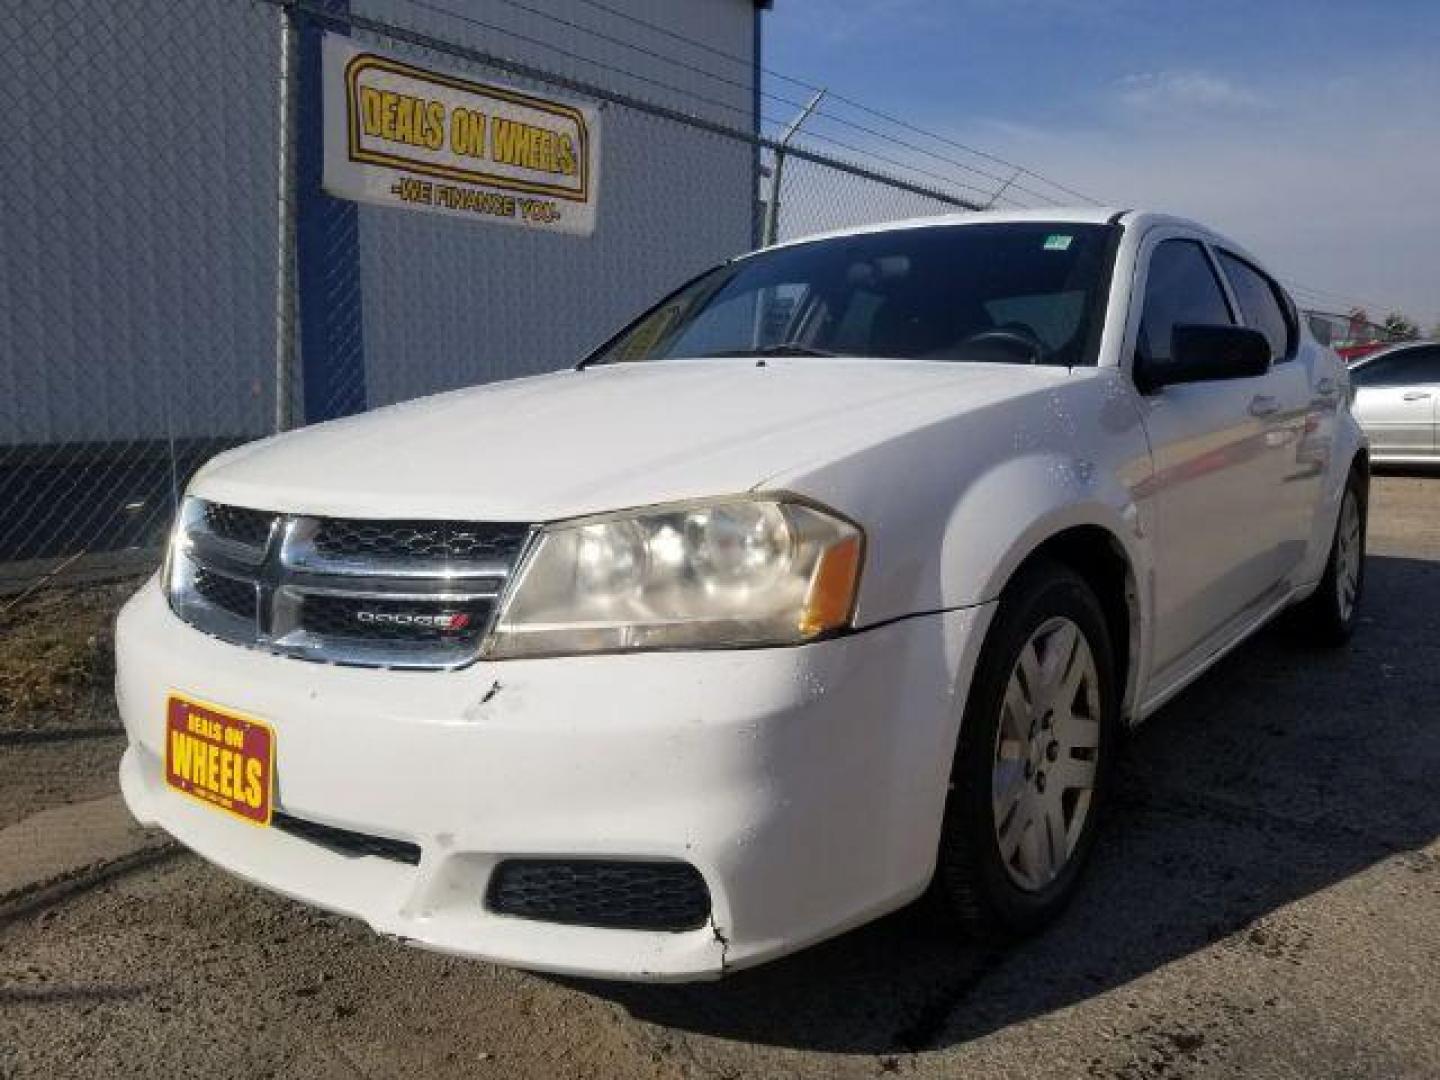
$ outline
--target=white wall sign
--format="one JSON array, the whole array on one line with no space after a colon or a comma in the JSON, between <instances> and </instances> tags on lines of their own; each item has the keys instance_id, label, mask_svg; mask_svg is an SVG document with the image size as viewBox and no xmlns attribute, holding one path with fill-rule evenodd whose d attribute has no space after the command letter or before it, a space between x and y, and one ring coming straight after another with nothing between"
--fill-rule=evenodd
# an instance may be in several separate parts
<instances>
[{"instance_id":1,"label":"white wall sign","mask_svg":"<svg viewBox=\"0 0 1440 1080\"><path fill-rule=\"evenodd\" d=\"M326 33L323 44L324 190L340 198L587 236L594 230L598 182L599 130L597 110L412 65L359 46L346 37Z\"/></svg>"}]
</instances>

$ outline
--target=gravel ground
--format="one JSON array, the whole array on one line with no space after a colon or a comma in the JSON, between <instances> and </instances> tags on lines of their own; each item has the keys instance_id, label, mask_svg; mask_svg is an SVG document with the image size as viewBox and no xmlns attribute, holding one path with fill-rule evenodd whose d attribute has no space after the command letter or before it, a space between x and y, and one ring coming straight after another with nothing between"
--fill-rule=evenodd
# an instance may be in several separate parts
<instances>
[{"instance_id":1,"label":"gravel ground","mask_svg":"<svg viewBox=\"0 0 1440 1080\"><path fill-rule=\"evenodd\" d=\"M0 734L0 830L30 815L62 805L91 800L118 792L116 775L125 743L123 734L117 730L114 734L78 738L28 739L7 744Z\"/></svg>"},{"instance_id":2,"label":"gravel ground","mask_svg":"<svg viewBox=\"0 0 1440 1080\"><path fill-rule=\"evenodd\" d=\"M1278 626L1253 639L1139 732L1126 749L1119 805L1079 900L1049 934L1007 951L953 944L914 910L898 914L795 957L712 985L639 987L553 979L435 956L376 939L365 928L242 885L186 854L43 907L0 917L0 1077L139 1076L715 1077L770 1076L1378 1077L1440 1077L1440 603L1440 477L1385 476L1373 488L1367 616L1349 650L1317 655ZM70 761L76 793L53 789L41 799L89 798L107 750L73 768L82 741L0 747L0 792L48 762ZM23 806L23 790L0 807Z\"/></svg>"}]
</instances>

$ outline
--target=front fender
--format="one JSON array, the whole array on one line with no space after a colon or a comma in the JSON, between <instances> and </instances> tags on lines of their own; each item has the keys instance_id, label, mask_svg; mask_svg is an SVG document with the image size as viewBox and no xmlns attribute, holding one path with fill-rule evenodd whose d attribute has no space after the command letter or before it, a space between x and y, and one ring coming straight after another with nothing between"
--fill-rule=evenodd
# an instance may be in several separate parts
<instances>
[{"instance_id":1,"label":"front fender","mask_svg":"<svg viewBox=\"0 0 1440 1080\"><path fill-rule=\"evenodd\" d=\"M864 447L843 458L774 478L771 485L810 496L851 516L867 530L867 551L856 615L856 626L864 627L913 614L978 605L995 599L1019 563L1048 537L1078 524L1103 528L1117 539L1133 568L1140 591L1148 603L1149 560L1142 534L1145 516L1133 493L1152 473L1149 448L1133 398L1114 369L1079 369L1056 384L982 408L960 413Z\"/></svg>"},{"instance_id":2,"label":"front fender","mask_svg":"<svg viewBox=\"0 0 1440 1080\"><path fill-rule=\"evenodd\" d=\"M988 602L997 598L1021 564L1047 541L1067 530L1083 527L1100 528L1116 543L1130 568L1143 599L1148 597L1151 559L1143 538L1139 508L1131 490L1118 476L1071 457L1047 453L1005 462L979 479L958 503L947 526L942 580L945 595L959 605Z\"/></svg>"}]
</instances>

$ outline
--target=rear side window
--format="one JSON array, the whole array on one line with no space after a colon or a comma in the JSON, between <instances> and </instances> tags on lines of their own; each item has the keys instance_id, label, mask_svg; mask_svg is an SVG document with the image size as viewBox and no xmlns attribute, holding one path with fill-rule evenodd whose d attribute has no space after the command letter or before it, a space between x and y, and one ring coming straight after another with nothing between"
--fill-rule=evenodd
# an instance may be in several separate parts
<instances>
[{"instance_id":1,"label":"rear side window","mask_svg":"<svg viewBox=\"0 0 1440 1080\"><path fill-rule=\"evenodd\" d=\"M1293 354L1294 332L1278 287L1273 281L1248 263L1224 251L1219 251L1219 260L1233 290L1246 325L1263 333L1270 342L1273 360L1285 360Z\"/></svg>"},{"instance_id":2,"label":"rear side window","mask_svg":"<svg viewBox=\"0 0 1440 1080\"><path fill-rule=\"evenodd\" d=\"M1174 239L1161 242L1151 254L1145 290L1138 351L1148 362L1163 363L1171 359L1171 340L1174 326L1184 324L1233 324L1233 319L1221 287L1209 260L1200 244L1192 240Z\"/></svg>"},{"instance_id":3,"label":"rear side window","mask_svg":"<svg viewBox=\"0 0 1440 1080\"><path fill-rule=\"evenodd\" d=\"M1351 371L1351 381L1360 386L1404 386L1424 384L1440 384L1440 347L1431 346L1411 349L1382 356L1358 366Z\"/></svg>"}]
</instances>

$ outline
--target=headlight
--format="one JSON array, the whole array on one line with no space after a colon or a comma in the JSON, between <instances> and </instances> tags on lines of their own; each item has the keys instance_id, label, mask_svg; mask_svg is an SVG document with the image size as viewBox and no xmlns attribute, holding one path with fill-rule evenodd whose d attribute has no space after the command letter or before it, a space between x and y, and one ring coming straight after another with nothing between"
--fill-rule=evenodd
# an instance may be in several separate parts
<instances>
[{"instance_id":1,"label":"headlight","mask_svg":"<svg viewBox=\"0 0 1440 1080\"><path fill-rule=\"evenodd\" d=\"M815 507L784 499L754 498L691 504L589 518L545 528L522 566L483 652L489 658L642 649L799 644L849 624L861 565L863 537L857 526Z\"/></svg>"}]
</instances>

